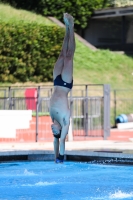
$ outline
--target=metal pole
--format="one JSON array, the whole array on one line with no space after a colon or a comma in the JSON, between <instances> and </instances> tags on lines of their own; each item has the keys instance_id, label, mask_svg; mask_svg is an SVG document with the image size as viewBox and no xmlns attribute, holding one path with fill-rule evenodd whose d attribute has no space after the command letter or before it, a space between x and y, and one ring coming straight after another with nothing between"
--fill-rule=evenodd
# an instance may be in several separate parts
<instances>
[{"instance_id":1,"label":"metal pole","mask_svg":"<svg viewBox=\"0 0 133 200\"><path fill-rule=\"evenodd\" d=\"M86 85L85 88L86 92L85 103L85 134L87 137L88 133L88 85Z\"/></svg>"},{"instance_id":2,"label":"metal pole","mask_svg":"<svg viewBox=\"0 0 133 200\"><path fill-rule=\"evenodd\" d=\"M52 95L53 89L51 87L50 92L51 90L51 95L50 98Z\"/></svg>"},{"instance_id":3,"label":"metal pole","mask_svg":"<svg viewBox=\"0 0 133 200\"><path fill-rule=\"evenodd\" d=\"M68 141L73 141L73 102L72 93L72 89L70 92L70 122L68 136Z\"/></svg>"},{"instance_id":4,"label":"metal pole","mask_svg":"<svg viewBox=\"0 0 133 200\"><path fill-rule=\"evenodd\" d=\"M39 85L37 91L37 95L36 108L36 142L38 142L38 110L39 106L40 92L40 87Z\"/></svg>"},{"instance_id":5,"label":"metal pole","mask_svg":"<svg viewBox=\"0 0 133 200\"><path fill-rule=\"evenodd\" d=\"M73 116L73 102L72 93L72 89L70 92L70 109L71 119Z\"/></svg>"},{"instance_id":6,"label":"metal pole","mask_svg":"<svg viewBox=\"0 0 133 200\"><path fill-rule=\"evenodd\" d=\"M110 136L110 85L104 85L104 139L107 139L108 136Z\"/></svg>"},{"instance_id":7,"label":"metal pole","mask_svg":"<svg viewBox=\"0 0 133 200\"><path fill-rule=\"evenodd\" d=\"M11 87L9 87L8 95L9 101L9 110L13 109L12 108L12 104L11 93Z\"/></svg>"},{"instance_id":8,"label":"metal pole","mask_svg":"<svg viewBox=\"0 0 133 200\"><path fill-rule=\"evenodd\" d=\"M4 91L4 111L6 108L6 88Z\"/></svg>"},{"instance_id":9,"label":"metal pole","mask_svg":"<svg viewBox=\"0 0 133 200\"><path fill-rule=\"evenodd\" d=\"M116 128L116 119L115 121L116 117L116 102L117 104L116 99L116 90L114 90L114 123Z\"/></svg>"}]
</instances>

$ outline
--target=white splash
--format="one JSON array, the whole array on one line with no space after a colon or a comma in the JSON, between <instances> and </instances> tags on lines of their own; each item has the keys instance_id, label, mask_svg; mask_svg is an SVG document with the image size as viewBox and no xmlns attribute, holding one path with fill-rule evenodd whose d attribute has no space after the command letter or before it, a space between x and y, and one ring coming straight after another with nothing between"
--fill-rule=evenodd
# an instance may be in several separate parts
<instances>
[{"instance_id":1,"label":"white splash","mask_svg":"<svg viewBox=\"0 0 133 200\"><path fill-rule=\"evenodd\" d=\"M33 175L37 175L33 172L29 172L26 168L24 171L24 175L30 175L28 176L32 175L31 176Z\"/></svg>"},{"instance_id":2,"label":"white splash","mask_svg":"<svg viewBox=\"0 0 133 200\"><path fill-rule=\"evenodd\" d=\"M107 200L112 199L118 200L117 199L119 200L122 199L132 198L133 196L133 192L127 193L120 191L122 190L118 190L114 193L110 193L108 197L107 196L97 197L86 197L81 199L84 200L106 200L109 199Z\"/></svg>"},{"instance_id":3,"label":"white splash","mask_svg":"<svg viewBox=\"0 0 133 200\"><path fill-rule=\"evenodd\" d=\"M39 186L45 186L58 184L55 182L39 182L34 185Z\"/></svg>"},{"instance_id":4,"label":"white splash","mask_svg":"<svg viewBox=\"0 0 133 200\"><path fill-rule=\"evenodd\" d=\"M106 200L108 198L104 197L85 197L80 199L84 200Z\"/></svg>"},{"instance_id":5,"label":"white splash","mask_svg":"<svg viewBox=\"0 0 133 200\"><path fill-rule=\"evenodd\" d=\"M133 192L127 193L123 192L120 190L116 191L114 194L110 194L109 197L111 199L123 199L131 197L133 197Z\"/></svg>"},{"instance_id":6,"label":"white splash","mask_svg":"<svg viewBox=\"0 0 133 200\"><path fill-rule=\"evenodd\" d=\"M36 186L46 186L58 184L55 182L38 182L34 184L24 184L21 186L27 186L31 187Z\"/></svg>"}]
</instances>

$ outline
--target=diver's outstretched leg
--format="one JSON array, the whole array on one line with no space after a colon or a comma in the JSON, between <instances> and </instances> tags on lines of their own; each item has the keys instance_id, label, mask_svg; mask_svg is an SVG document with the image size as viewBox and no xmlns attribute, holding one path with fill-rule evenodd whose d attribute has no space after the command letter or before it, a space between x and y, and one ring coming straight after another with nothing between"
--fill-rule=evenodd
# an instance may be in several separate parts
<instances>
[{"instance_id":1,"label":"diver's outstretched leg","mask_svg":"<svg viewBox=\"0 0 133 200\"><path fill-rule=\"evenodd\" d=\"M55 159L55 163L56 161L57 156L58 158L59 152L59 139L54 137L54 147Z\"/></svg>"},{"instance_id":2,"label":"diver's outstretched leg","mask_svg":"<svg viewBox=\"0 0 133 200\"><path fill-rule=\"evenodd\" d=\"M69 23L69 41L66 55L64 59L64 66L62 72L62 78L65 82L70 83L72 82L73 76L73 58L75 50L75 43L74 28L74 21L72 16L68 14L67 18Z\"/></svg>"},{"instance_id":3,"label":"diver's outstretched leg","mask_svg":"<svg viewBox=\"0 0 133 200\"><path fill-rule=\"evenodd\" d=\"M58 75L62 73L62 71L64 64L64 57L65 57L67 52L69 39L69 35L68 22L66 16L66 12L64 15L64 20L66 28L66 30L63 42L61 51L57 61L55 64L53 72L53 78L55 79Z\"/></svg>"}]
</instances>

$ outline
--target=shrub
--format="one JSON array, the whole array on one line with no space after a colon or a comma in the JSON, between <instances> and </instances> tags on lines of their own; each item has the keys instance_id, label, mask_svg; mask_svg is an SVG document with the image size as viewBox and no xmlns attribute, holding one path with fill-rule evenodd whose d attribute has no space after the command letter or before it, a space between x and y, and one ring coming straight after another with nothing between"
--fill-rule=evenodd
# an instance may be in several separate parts
<instances>
[{"instance_id":1,"label":"shrub","mask_svg":"<svg viewBox=\"0 0 133 200\"><path fill-rule=\"evenodd\" d=\"M21 23L16 24L0 22L0 42L1 40L0 47L0 81L7 82L12 82L21 81L19 82L33 81L38 82L42 81L44 82L52 80L52 72L55 61L56 61L60 51L64 34L64 29L60 28L56 26L45 26L41 24L39 26L35 23L29 24L25 23Z\"/></svg>"}]
</instances>

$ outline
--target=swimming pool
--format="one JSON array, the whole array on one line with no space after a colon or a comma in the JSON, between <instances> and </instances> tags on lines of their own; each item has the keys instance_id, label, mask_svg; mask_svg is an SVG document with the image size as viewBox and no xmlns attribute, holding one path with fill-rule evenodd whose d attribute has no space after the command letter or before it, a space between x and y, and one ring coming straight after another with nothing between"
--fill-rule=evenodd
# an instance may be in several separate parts
<instances>
[{"instance_id":1,"label":"swimming pool","mask_svg":"<svg viewBox=\"0 0 133 200\"><path fill-rule=\"evenodd\" d=\"M111 200L109 199L117 200L122 199L126 200L131 199L133 200L133 166L111 165L97 164L74 162L66 162L63 164L56 164L50 161L46 162L20 162L0 163L0 200L104 200Z\"/></svg>"}]
</instances>

